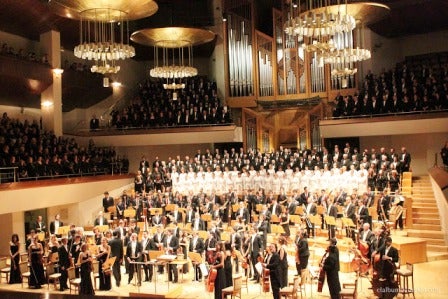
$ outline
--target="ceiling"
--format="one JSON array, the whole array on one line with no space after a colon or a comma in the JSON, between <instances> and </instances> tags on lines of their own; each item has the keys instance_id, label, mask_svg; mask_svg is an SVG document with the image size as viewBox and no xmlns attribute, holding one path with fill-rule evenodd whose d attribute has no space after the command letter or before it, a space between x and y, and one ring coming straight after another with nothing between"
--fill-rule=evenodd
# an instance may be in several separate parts
<instances>
[{"instance_id":1,"label":"ceiling","mask_svg":"<svg viewBox=\"0 0 448 299\"><path fill-rule=\"evenodd\" d=\"M71 49L79 42L79 26L78 21L64 18L53 14L48 8L47 4L48 0L0 0L1 7L0 14L0 30L19 35L34 40L38 40L41 33L46 32L51 29L61 31L61 43L64 48ZM448 29L448 1L444 0L380 0L379 2L388 5L391 9L390 14L382 20L369 26L373 31L385 37L398 37L413 34L425 33L444 29ZM196 0L192 1L180 0L156 0L159 7L158 13L150 17L131 22L130 27L131 32L141 29L171 26L188 26L205 28L214 25L213 13L215 9L212 0ZM297 0L257 0L256 3L258 19L257 26L260 31L272 35L272 22L266 22L266 18L270 18L272 7L281 7L282 1L299 1ZM195 56L209 57L212 53L215 41L195 48ZM135 44L138 60L148 59L152 53L145 47ZM361 2L356 0L352 1L348 2Z\"/></svg>"}]
</instances>

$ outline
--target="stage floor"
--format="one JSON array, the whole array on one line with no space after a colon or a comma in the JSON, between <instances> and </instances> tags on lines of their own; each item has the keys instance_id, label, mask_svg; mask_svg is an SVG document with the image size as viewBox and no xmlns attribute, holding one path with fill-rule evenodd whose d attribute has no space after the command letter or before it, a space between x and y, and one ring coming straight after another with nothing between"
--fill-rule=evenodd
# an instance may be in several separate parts
<instances>
[{"instance_id":1,"label":"stage floor","mask_svg":"<svg viewBox=\"0 0 448 299\"><path fill-rule=\"evenodd\" d=\"M442 299L448 298L448 285L444 276L448 271L448 260L441 260L439 261L418 263L414 265L415 298ZM23 289L20 284L10 285L6 284L3 278L0 287L0 298L23 299L52 299L73 298L79 296L71 296L69 291L60 292L53 289L53 285L50 285L50 290L45 286L39 290L29 290L25 284ZM206 293L203 282L192 282L192 271L184 275L182 283L174 284L170 283L169 290L177 290L175 298L182 298L189 299L197 298L210 299L214 297L213 293ZM131 283L130 285L122 284L118 289L112 281L113 287L110 291L96 291L96 296L104 296L104 299L128 297L130 293L139 293L146 294L155 292L154 279L152 283L146 282L139 288ZM255 284L249 280L249 284L248 289L243 288L242 293L242 298L247 299L272 298L272 293L263 293L259 284ZM303 298L329 298L328 287L324 284L323 293L317 293L317 285L315 281L313 284L307 284L303 293ZM370 283L366 277L359 280L358 291L358 298L375 298L371 289L369 289ZM310 265L316 263L320 260L322 248L326 240L319 237L314 241L310 241L310 248L314 242L319 250L315 250L315 256L310 258ZM157 276L157 293L162 293L167 291L166 274ZM353 282L355 275L354 273L344 273L340 272L340 283ZM400 243L406 241L405 232L396 232L392 237L397 237L397 242L400 238ZM290 264L289 273L290 282L296 273L294 266ZM341 250L341 260L349 256L349 252ZM127 275L123 273L122 282L127 282ZM182 274L179 274L179 281L181 280ZM121 271L125 272L123 266ZM24 292L19 294L16 292ZM79 298L87 298L83 296Z\"/></svg>"}]
</instances>

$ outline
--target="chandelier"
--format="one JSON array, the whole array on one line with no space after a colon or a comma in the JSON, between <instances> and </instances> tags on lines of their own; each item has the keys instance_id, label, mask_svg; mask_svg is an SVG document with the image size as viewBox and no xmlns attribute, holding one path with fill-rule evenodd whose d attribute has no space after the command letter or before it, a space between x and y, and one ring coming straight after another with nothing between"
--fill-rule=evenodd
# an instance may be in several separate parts
<instances>
[{"instance_id":1,"label":"chandelier","mask_svg":"<svg viewBox=\"0 0 448 299\"><path fill-rule=\"evenodd\" d=\"M184 78L193 77L198 74L198 70L193 65L193 47L197 45L203 44L214 40L215 36L213 32L207 30L196 28L172 27L165 28L150 28L137 31L131 35L131 40L137 43L153 47L154 65L150 70L150 76L157 78L166 79L166 84L163 85L165 89L182 89L186 85L175 81Z\"/></svg>"},{"instance_id":2,"label":"chandelier","mask_svg":"<svg viewBox=\"0 0 448 299\"><path fill-rule=\"evenodd\" d=\"M322 67L326 64L330 64L331 74L334 77L338 77L351 76L357 73L356 63L369 59L371 56L370 50L359 47L359 41L354 40L353 35L359 23L367 24L384 17L389 10L387 6L378 3L368 2L347 3L347 0L341 5L342 0L304 0L302 6L299 0L298 5L291 2L287 20L284 26L284 30L287 35L295 37L300 47L314 55L318 61L318 65Z\"/></svg>"},{"instance_id":3,"label":"chandelier","mask_svg":"<svg viewBox=\"0 0 448 299\"><path fill-rule=\"evenodd\" d=\"M158 10L157 4L152 0L115 1L93 0L54 0L49 2L50 8L58 15L68 18L76 19L80 21L80 27L79 31L80 41L78 45L74 47L74 54L77 58L94 61L90 71L103 74L117 73L121 67L117 65L117 61L131 58L135 56L135 48L129 44L129 21L151 16Z\"/></svg>"},{"instance_id":4,"label":"chandelier","mask_svg":"<svg viewBox=\"0 0 448 299\"><path fill-rule=\"evenodd\" d=\"M126 13L121 11L109 8L95 8L81 12L80 27L80 44L74 47L74 54L77 58L89 60L93 60L94 64L91 68L91 72L106 73L116 73L120 70L120 66L116 66L116 61L131 58L135 56L135 48L128 43L129 32L128 28L129 24ZM115 28L119 27L118 37Z\"/></svg>"}]
</instances>

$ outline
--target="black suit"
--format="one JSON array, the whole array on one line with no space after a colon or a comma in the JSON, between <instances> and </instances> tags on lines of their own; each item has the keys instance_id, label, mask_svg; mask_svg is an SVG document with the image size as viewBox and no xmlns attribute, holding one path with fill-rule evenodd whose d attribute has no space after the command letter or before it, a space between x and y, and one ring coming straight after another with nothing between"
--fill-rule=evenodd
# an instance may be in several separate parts
<instances>
[{"instance_id":1,"label":"black suit","mask_svg":"<svg viewBox=\"0 0 448 299\"><path fill-rule=\"evenodd\" d=\"M279 291L282 284L281 278L282 276L281 270L280 259L279 255L277 252L273 252L270 257L268 255L267 261L266 268L270 270L269 274L270 274L271 287L273 294L273 298L275 299L279 299L280 297Z\"/></svg>"},{"instance_id":2,"label":"black suit","mask_svg":"<svg viewBox=\"0 0 448 299\"><path fill-rule=\"evenodd\" d=\"M57 234L56 228L55 225L55 221L52 221L50 224L50 234ZM59 227L63 226L63 222L59 221Z\"/></svg>"},{"instance_id":3,"label":"black suit","mask_svg":"<svg viewBox=\"0 0 448 299\"><path fill-rule=\"evenodd\" d=\"M153 250L157 248L153 239L151 238L147 238L146 240L142 240L142 244L144 260L149 261L150 261L150 257L148 251ZM146 281L150 281L152 280L153 272L153 266L151 265L145 265L144 267L145 279Z\"/></svg>"},{"instance_id":4,"label":"black suit","mask_svg":"<svg viewBox=\"0 0 448 299\"><path fill-rule=\"evenodd\" d=\"M296 268L299 276L301 275L301 271L307 268L308 262L308 260L310 255L307 238L303 237L302 237L297 240L296 245L297 243L297 252L299 260L300 263L296 263Z\"/></svg>"},{"instance_id":5,"label":"black suit","mask_svg":"<svg viewBox=\"0 0 448 299\"><path fill-rule=\"evenodd\" d=\"M255 234L255 235L250 237L249 244L249 249L253 270L254 280L258 280L259 279L259 275L257 271L255 269L255 264L257 263L257 259L260 255L260 254L263 250L263 243L262 239L259 235Z\"/></svg>"},{"instance_id":6,"label":"black suit","mask_svg":"<svg viewBox=\"0 0 448 299\"><path fill-rule=\"evenodd\" d=\"M108 196L109 197L104 197L102 201L103 207L105 213L108 212L108 208L114 206L114 200L113 198Z\"/></svg>"},{"instance_id":7,"label":"black suit","mask_svg":"<svg viewBox=\"0 0 448 299\"><path fill-rule=\"evenodd\" d=\"M165 247L169 249L174 254L176 254L179 247L179 240L176 236L172 235L174 236L169 236L166 238L164 243ZM173 275L174 277L174 283L178 283L178 275L177 266L175 265L171 265L170 263L169 267L169 271L168 275L169 281L173 281Z\"/></svg>"},{"instance_id":8,"label":"black suit","mask_svg":"<svg viewBox=\"0 0 448 299\"><path fill-rule=\"evenodd\" d=\"M312 203L308 203L305 209L305 217L309 217L310 215L315 216L317 213L317 208L316 204ZM310 236L314 237L315 233L315 225L308 218L307 221L307 228L306 226L307 231L307 235Z\"/></svg>"},{"instance_id":9,"label":"black suit","mask_svg":"<svg viewBox=\"0 0 448 299\"><path fill-rule=\"evenodd\" d=\"M393 279L394 272L393 269L395 269L395 263L398 263L399 259L399 255L398 251L395 247L391 246L387 250L387 246L383 248L380 253L381 259L381 274L381 278L385 278L390 280ZM383 256L386 256L392 259L384 260L383 261ZM390 275L389 278L385 276Z\"/></svg>"},{"instance_id":10,"label":"black suit","mask_svg":"<svg viewBox=\"0 0 448 299\"><path fill-rule=\"evenodd\" d=\"M329 246L329 253L327 257L324 262L323 269L325 270L331 299L335 299L339 298L339 294L341 290L339 279L339 252L336 246Z\"/></svg>"},{"instance_id":11,"label":"black suit","mask_svg":"<svg viewBox=\"0 0 448 299\"><path fill-rule=\"evenodd\" d=\"M328 216L331 216L335 218L336 220L338 212L336 205L333 203L328 209ZM328 225L328 229L329 239L334 238L335 236L335 226L333 225Z\"/></svg>"},{"instance_id":12,"label":"black suit","mask_svg":"<svg viewBox=\"0 0 448 299\"><path fill-rule=\"evenodd\" d=\"M111 248L110 257L116 257L116 259L112 268L113 273L116 283L117 286L120 286L121 279L121 275L120 266L121 265L124 253L123 250L123 243L120 237L114 237L113 239L109 241L109 244Z\"/></svg>"},{"instance_id":13,"label":"black suit","mask_svg":"<svg viewBox=\"0 0 448 299\"><path fill-rule=\"evenodd\" d=\"M202 219L198 218L198 219L195 218L192 223L192 229L195 230L205 230L206 228L205 223Z\"/></svg>"},{"instance_id":14,"label":"black suit","mask_svg":"<svg viewBox=\"0 0 448 299\"><path fill-rule=\"evenodd\" d=\"M204 241L202 238L196 237L196 240L194 236L190 241L190 245L189 248L193 251L191 252L195 252L201 255L204 251L206 247L205 246ZM199 264L193 263L194 270L195 272L194 276L194 280L198 280L197 281L201 280L202 276L201 269L200 271Z\"/></svg>"},{"instance_id":15,"label":"black suit","mask_svg":"<svg viewBox=\"0 0 448 299\"><path fill-rule=\"evenodd\" d=\"M60 288L62 292L65 288L68 288L67 282L68 276L67 270L71 265L71 263L69 255L69 248L67 244L65 248L65 246L63 245L58 248L59 263L61 276L60 281Z\"/></svg>"},{"instance_id":16,"label":"black suit","mask_svg":"<svg viewBox=\"0 0 448 299\"><path fill-rule=\"evenodd\" d=\"M99 217L95 219L94 224L96 226L101 225L108 225L108 220L103 216L101 217ZM102 220L102 224L101 223Z\"/></svg>"},{"instance_id":17,"label":"black suit","mask_svg":"<svg viewBox=\"0 0 448 299\"><path fill-rule=\"evenodd\" d=\"M141 243L137 241L135 241L135 252L132 251L133 243L133 241L131 241L127 244L126 255L126 256L129 262L133 261L137 262L141 262L143 248ZM130 265L129 270L129 274L128 283L132 282L133 276L135 271L137 271L137 276L139 286L141 283L141 273L138 268L141 266L139 265Z\"/></svg>"}]
</instances>

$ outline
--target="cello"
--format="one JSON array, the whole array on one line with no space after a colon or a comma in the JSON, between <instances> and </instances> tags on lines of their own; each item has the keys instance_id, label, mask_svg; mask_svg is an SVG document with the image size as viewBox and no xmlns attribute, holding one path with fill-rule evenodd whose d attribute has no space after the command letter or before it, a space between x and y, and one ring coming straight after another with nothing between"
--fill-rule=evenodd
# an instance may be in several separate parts
<instances>
[{"instance_id":1,"label":"cello","mask_svg":"<svg viewBox=\"0 0 448 299\"><path fill-rule=\"evenodd\" d=\"M323 267L323 265L329 253L329 248L327 248L326 252L323 256L319 264L320 264L320 268L318 280L318 292L322 292L323 286L325 281L325 277L326 275L325 271Z\"/></svg>"},{"instance_id":2,"label":"cello","mask_svg":"<svg viewBox=\"0 0 448 299\"><path fill-rule=\"evenodd\" d=\"M261 280L262 287L262 291L265 292L265 293L270 291L270 270L266 268L263 268L261 275L262 281ZM263 263L263 257L259 256L257 259L258 262Z\"/></svg>"},{"instance_id":3,"label":"cello","mask_svg":"<svg viewBox=\"0 0 448 299\"><path fill-rule=\"evenodd\" d=\"M206 290L209 292L213 292L215 286L215 282L217 275L217 270L213 268L209 270L211 271L210 272L206 281Z\"/></svg>"}]
</instances>

